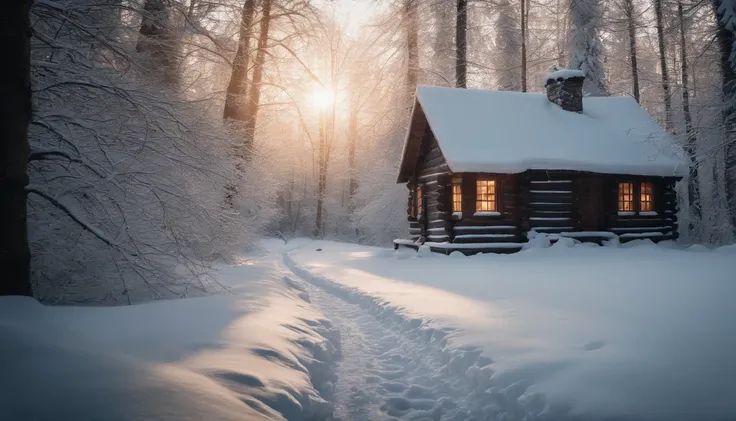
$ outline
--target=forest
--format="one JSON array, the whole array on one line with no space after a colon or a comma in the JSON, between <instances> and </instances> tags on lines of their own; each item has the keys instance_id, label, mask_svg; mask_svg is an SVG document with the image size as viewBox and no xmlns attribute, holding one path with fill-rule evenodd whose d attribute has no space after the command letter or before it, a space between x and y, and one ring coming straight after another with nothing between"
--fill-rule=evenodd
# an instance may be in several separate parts
<instances>
[{"instance_id":1,"label":"forest","mask_svg":"<svg viewBox=\"0 0 736 421\"><path fill-rule=\"evenodd\" d=\"M0 129L3 134L0 247L3 273L0 295L32 295L45 304L129 304L156 299L200 295L223 288L211 274L213 261L233 259L233 248L257 249L260 237L309 237L385 246L406 231L406 186L396 183L399 160L417 84L541 93L545 75L554 67L581 69L586 75L585 95L634 97L683 148L691 163L689 175L678 184L680 240L687 243L730 244L736 235L736 0L15 0L7 0L0 21L0 38L9 55L0 82Z\"/></svg>"}]
</instances>

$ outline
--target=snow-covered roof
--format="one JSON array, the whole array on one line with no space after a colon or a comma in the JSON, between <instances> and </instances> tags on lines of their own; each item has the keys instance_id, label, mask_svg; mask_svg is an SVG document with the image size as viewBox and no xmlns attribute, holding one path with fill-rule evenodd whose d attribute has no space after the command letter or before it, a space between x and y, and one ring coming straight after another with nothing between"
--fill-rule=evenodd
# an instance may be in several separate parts
<instances>
[{"instance_id":1,"label":"snow-covered roof","mask_svg":"<svg viewBox=\"0 0 736 421\"><path fill-rule=\"evenodd\" d=\"M585 77L583 70L573 69L559 69L548 73L544 80L545 82L550 79L556 80L560 79L568 79L576 77L583 78Z\"/></svg>"},{"instance_id":2,"label":"snow-covered roof","mask_svg":"<svg viewBox=\"0 0 736 421\"><path fill-rule=\"evenodd\" d=\"M517 173L532 169L550 169L594 172L599 173L662 176L685 176L689 169L682 150L632 97L587 97L583 99L583 113L565 111L550 101L542 94L419 86L416 92L417 104L414 108L412 124L416 125L422 111L452 172ZM407 148L414 139L411 127L405 144L400 181L404 176L403 165L415 166L417 157L411 152L419 148Z\"/></svg>"}]
</instances>

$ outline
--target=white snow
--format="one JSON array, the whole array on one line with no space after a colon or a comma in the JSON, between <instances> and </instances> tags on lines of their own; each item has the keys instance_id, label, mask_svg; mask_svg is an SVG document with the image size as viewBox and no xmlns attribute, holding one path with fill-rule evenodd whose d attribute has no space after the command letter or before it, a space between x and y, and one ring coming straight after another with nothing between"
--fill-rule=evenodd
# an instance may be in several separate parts
<instances>
[{"instance_id":1,"label":"white snow","mask_svg":"<svg viewBox=\"0 0 736 421\"><path fill-rule=\"evenodd\" d=\"M311 307L303 290L270 260L243 260L239 264L222 268L219 279L233 294L185 299L122 307L46 307L27 297L0 297L0 391L0 418L11 420L94 420L127 421L133 420L188 421L302 420L323 418L330 408L318 393L311 379L328 378L325 368L335 356L331 330L320 312Z\"/></svg>"},{"instance_id":2,"label":"white snow","mask_svg":"<svg viewBox=\"0 0 736 421\"><path fill-rule=\"evenodd\" d=\"M425 242L424 245L440 249L466 249L489 248L520 248L524 245L521 243L460 243L438 242Z\"/></svg>"},{"instance_id":3,"label":"white snow","mask_svg":"<svg viewBox=\"0 0 736 421\"><path fill-rule=\"evenodd\" d=\"M473 213L474 216L500 216L501 214L500 212L496 211L478 211Z\"/></svg>"},{"instance_id":4,"label":"white snow","mask_svg":"<svg viewBox=\"0 0 736 421\"><path fill-rule=\"evenodd\" d=\"M551 72L545 76L544 80L545 84L550 79L557 80L561 78L566 79L577 77L585 77L585 73L581 70L575 69L560 69Z\"/></svg>"},{"instance_id":5,"label":"white snow","mask_svg":"<svg viewBox=\"0 0 736 421\"><path fill-rule=\"evenodd\" d=\"M552 169L586 171L615 174L630 174L664 176L685 176L689 170L683 152L662 128L658 126L632 97L587 97L583 99L583 113L568 112L553 104L542 94L419 86L415 94L452 172L480 172L517 173L532 169Z\"/></svg>"},{"instance_id":6,"label":"white snow","mask_svg":"<svg viewBox=\"0 0 736 421\"><path fill-rule=\"evenodd\" d=\"M736 249L726 247L711 251L705 248L682 248L672 241L660 246L641 240L625 246L599 247L568 241L545 248L532 248L513 255L483 255L466 257L435 255L432 259L410 258L415 252L394 252L383 249L324 241L312 243L307 247L290 252L286 260L302 274L361 304L387 323L397 323L396 332L411 328L415 336L428 338L428 348L440 335L448 382L455 382L462 377L477 389L465 396L478 399L475 419L509 419L563 419L690 420L736 419L736 367L733 357L736 346L736 281Z\"/></svg>"}]
</instances>

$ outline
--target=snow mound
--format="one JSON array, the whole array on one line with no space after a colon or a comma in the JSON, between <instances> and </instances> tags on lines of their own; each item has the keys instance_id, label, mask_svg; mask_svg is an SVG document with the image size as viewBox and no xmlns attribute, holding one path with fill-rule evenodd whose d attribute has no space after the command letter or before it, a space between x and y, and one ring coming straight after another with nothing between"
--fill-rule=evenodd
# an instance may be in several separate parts
<instances>
[{"instance_id":1,"label":"snow mound","mask_svg":"<svg viewBox=\"0 0 736 421\"><path fill-rule=\"evenodd\" d=\"M564 80L572 78L583 78L586 76L582 70L574 69L558 69L547 74L544 79L545 86L549 80L560 80L560 79Z\"/></svg>"},{"instance_id":2,"label":"snow mound","mask_svg":"<svg viewBox=\"0 0 736 421\"><path fill-rule=\"evenodd\" d=\"M0 353L3 357L0 363L0 404L2 419L35 421L100 419L115 421L143 420L182 421L218 420L223 421L325 419L332 411L325 398L329 398L334 362L338 355L339 335L309 303L303 287L296 281L284 277L285 273L267 265L258 263L222 269L222 282L229 285L236 295L195 298L123 307L46 307L29 298L0 297Z\"/></svg>"}]
</instances>

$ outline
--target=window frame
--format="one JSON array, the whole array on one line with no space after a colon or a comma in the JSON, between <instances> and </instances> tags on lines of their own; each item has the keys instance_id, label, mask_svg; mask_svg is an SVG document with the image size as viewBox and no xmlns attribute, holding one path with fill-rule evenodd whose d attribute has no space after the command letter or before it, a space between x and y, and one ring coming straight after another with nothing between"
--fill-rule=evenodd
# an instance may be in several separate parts
<instances>
[{"instance_id":1,"label":"window frame","mask_svg":"<svg viewBox=\"0 0 736 421\"><path fill-rule=\"evenodd\" d=\"M499 186L500 184L497 178L479 178L481 177L475 179L475 208L474 213L489 212L500 213L499 192ZM492 183L488 186L493 186L493 193L487 193L483 194L479 193L479 184L480 182ZM488 203L492 205L492 208L488 209L480 209L479 207L480 203ZM480 198L484 195L490 198L484 200Z\"/></svg>"},{"instance_id":2,"label":"window frame","mask_svg":"<svg viewBox=\"0 0 736 421\"><path fill-rule=\"evenodd\" d=\"M636 213L637 209L636 196L636 187L637 183L633 181L619 181L617 184L617 213ZM630 189L628 193L622 191L622 185L630 185ZM630 204L630 209L626 209L625 204ZM626 200L626 197L629 197L629 200Z\"/></svg>"},{"instance_id":3,"label":"window frame","mask_svg":"<svg viewBox=\"0 0 736 421\"><path fill-rule=\"evenodd\" d=\"M462 188L463 178L460 176L454 176L452 179L452 189L451 194L452 212L453 214L458 213L462 214L463 210L463 201Z\"/></svg>"},{"instance_id":4,"label":"window frame","mask_svg":"<svg viewBox=\"0 0 736 421\"><path fill-rule=\"evenodd\" d=\"M649 181L643 181L639 183L639 192L638 196L639 200L638 212L640 213L645 212L649 213L656 212L655 189L655 184ZM649 189L648 196L649 200L645 202L644 200L644 190L645 184ZM648 203L648 208L644 210L644 203Z\"/></svg>"},{"instance_id":5,"label":"window frame","mask_svg":"<svg viewBox=\"0 0 736 421\"><path fill-rule=\"evenodd\" d=\"M657 205L658 207L658 188L657 184L649 180L636 181L630 180L617 182L617 212L619 216L630 216L644 214L658 214ZM621 185L629 183L632 187L631 193L632 197L630 202L631 206L631 210L622 209L621 205L622 201ZM649 201L643 202L642 199L643 191L645 186L649 187ZM649 205L645 210L642 203L648 203Z\"/></svg>"}]
</instances>

